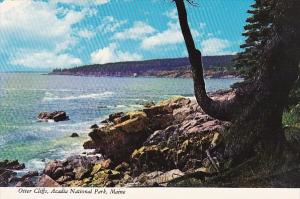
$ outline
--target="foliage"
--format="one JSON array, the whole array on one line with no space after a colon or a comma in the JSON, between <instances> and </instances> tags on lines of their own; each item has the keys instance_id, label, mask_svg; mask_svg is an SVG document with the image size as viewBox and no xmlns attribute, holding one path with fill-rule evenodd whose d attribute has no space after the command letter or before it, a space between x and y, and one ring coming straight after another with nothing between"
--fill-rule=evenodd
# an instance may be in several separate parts
<instances>
[{"instance_id":1,"label":"foliage","mask_svg":"<svg viewBox=\"0 0 300 199\"><path fill-rule=\"evenodd\" d=\"M284 126L300 127L300 104L297 105L293 107L288 110L285 111L283 115L283 121L282 121Z\"/></svg>"},{"instance_id":2,"label":"foliage","mask_svg":"<svg viewBox=\"0 0 300 199\"><path fill-rule=\"evenodd\" d=\"M235 60L235 67L243 73L245 77L251 79L255 77L261 64L261 57L263 50L263 48L267 40L271 33L272 21L271 10L272 0L266 1L256 0L254 4L250 6L253 8L247 11L251 16L246 20L247 24L244 27L245 31L242 35L246 37L245 43L240 46L244 51L238 54L237 58Z\"/></svg>"},{"instance_id":3,"label":"foliage","mask_svg":"<svg viewBox=\"0 0 300 199\"><path fill-rule=\"evenodd\" d=\"M190 67L189 58L176 58L174 59L162 59L141 61L121 62L116 63L98 64L82 66L68 69L57 69L53 70L53 73L69 73L74 74L78 73L82 74L105 75L124 75L128 74L137 73L137 74L142 73L146 71L163 71L172 70L189 69ZM233 65L232 61L234 57L233 55L224 55L222 56L207 56L203 58L203 63L206 68L225 67L227 68Z\"/></svg>"}]
</instances>

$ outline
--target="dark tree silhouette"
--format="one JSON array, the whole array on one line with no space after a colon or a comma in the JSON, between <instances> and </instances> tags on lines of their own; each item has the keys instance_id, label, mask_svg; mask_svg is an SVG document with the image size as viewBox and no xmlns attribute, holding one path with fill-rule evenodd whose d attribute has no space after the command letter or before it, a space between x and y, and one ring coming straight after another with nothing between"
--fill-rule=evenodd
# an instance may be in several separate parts
<instances>
[{"instance_id":1,"label":"dark tree silhouette","mask_svg":"<svg viewBox=\"0 0 300 199\"><path fill-rule=\"evenodd\" d=\"M286 156L285 152L289 151L282 126L282 116L284 108L288 100L288 95L297 77L300 57L300 0L265 0L260 2L268 2L270 11L270 32L266 40L261 45L261 52L259 56L260 64L257 69L255 80L236 89L234 98L226 102L215 101L208 97L203 76L202 56L200 51L196 47L189 27L184 0L175 0L182 32L188 53L193 75L195 95L198 103L206 113L215 118L232 122L232 126L225 136L225 156L229 161L231 166L241 162L250 156L257 156L267 158L270 160L277 159L283 160Z\"/></svg>"},{"instance_id":2,"label":"dark tree silhouette","mask_svg":"<svg viewBox=\"0 0 300 199\"><path fill-rule=\"evenodd\" d=\"M254 0L256 1L247 12L252 15L246 19L247 24L244 27L245 31L242 35L246 37L245 43L240 46L240 47L245 50L239 53L238 52L235 64L236 68L242 69L244 76L248 79L255 78L255 73L260 65L260 56L263 50L262 46L263 47L270 36L272 19L271 12L271 1Z\"/></svg>"}]
</instances>

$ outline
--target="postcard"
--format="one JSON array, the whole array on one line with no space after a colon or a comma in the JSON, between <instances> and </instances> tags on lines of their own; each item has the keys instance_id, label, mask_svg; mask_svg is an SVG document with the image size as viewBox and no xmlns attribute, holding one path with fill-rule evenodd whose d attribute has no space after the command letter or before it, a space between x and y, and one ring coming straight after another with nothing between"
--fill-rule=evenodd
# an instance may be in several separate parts
<instances>
[{"instance_id":1,"label":"postcard","mask_svg":"<svg viewBox=\"0 0 300 199\"><path fill-rule=\"evenodd\" d=\"M217 198L300 198L300 15L300 0L0 0L0 198L164 198L202 197Z\"/></svg>"}]
</instances>

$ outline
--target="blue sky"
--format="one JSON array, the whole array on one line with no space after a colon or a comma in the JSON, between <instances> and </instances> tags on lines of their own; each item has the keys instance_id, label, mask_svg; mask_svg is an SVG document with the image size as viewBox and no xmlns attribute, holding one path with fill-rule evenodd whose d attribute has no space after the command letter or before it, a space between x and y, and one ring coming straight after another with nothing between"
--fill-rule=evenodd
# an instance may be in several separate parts
<instances>
[{"instance_id":1,"label":"blue sky","mask_svg":"<svg viewBox=\"0 0 300 199\"><path fill-rule=\"evenodd\" d=\"M74 66L88 64L151 59L177 57L182 57L187 55L178 23L175 5L169 0L51 0L22 0L16 1L0 0L0 71L37 70L49 70L55 68L66 68ZM195 7L187 5L190 25L197 44L204 55L214 55L233 54L240 51L239 45L245 40L241 35L247 16L246 11L254 0L197 0L199 6Z\"/></svg>"}]
</instances>

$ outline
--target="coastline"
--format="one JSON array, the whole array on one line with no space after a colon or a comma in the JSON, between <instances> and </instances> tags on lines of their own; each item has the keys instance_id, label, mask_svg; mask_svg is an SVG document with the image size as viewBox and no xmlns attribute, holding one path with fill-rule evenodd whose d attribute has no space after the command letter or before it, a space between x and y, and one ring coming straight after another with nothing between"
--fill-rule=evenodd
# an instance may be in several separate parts
<instances>
[{"instance_id":1,"label":"coastline","mask_svg":"<svg viewBox=\"0 0 300 199\"><path fill-rule=\"evenodd\" d=\"M118 112L111 114L105 119L91 126L88 134L89 139L82 143L85 151L62 160L51 160L47 163L42 172L33 171L25 165L15 160L0 161L1 186L34 187L116 187L195 187L269 187L268 180L264 180L263 172L255 161L250 160L251 170L247 166L234 171L230 183L222 178L220 171L225 168L222 162L224 155L226 130L230 127L231 123L217 120L204 113L199 106L194 97L184 97L178 96L155 103L147 103L140 109L128 112ZM221 90L209 94L212 99L221 101L231 99L235 96L235 89ZM296 146L299 140L295 142L295 137L288 135L288 141ZM247 175L252 176L254 171L257 178L246 178ZM279 185L277 187L285 187L285 184Z\"/></svg>"},{"instance_id":2,"label":"coastline","mask_svg":"<svg viewBox=\"0 0 300 199\"><path fill-rule=\"evenodd\" d=\"M94 73L74 72L67 72L69 71L63 72L51 72L44 75L59 75L74 76L78 76L99 77L131 77L162 78L192 78L192 74L190 70L167 70L165 71L148 71L140 73L119 74L110 74ZM211 78L219 79L234 78L242 78L240 74L237 73L239 72L233 71L221 71L209 70L205 70L204 73L204 78L210 79Z\"/></svg>"},{"instance_id":3,"label":"coastline","mask_svg":"<svg viewBox=\"0 0 300 199\"><path fill-rule=\"evenodd\" d=\"M159 179L174 175L174 172L180 176L196 172L197 162L195 158L194 166L180 166L180 170L174 163L174 154L175 150L180 151L174 146L169 146L168 151L165 146L160 146L163 140L157 141L152 137L159 132L168 132L172 128L177 125L178 131L184 124L182 123L188 123L193 126L184 128L181 133L193 129L190 135L199 134L203 134L202 139L206 134L205 142L209 143L217 141L214 139L221 139L219 132L214 131L217 129L223 130L229 124L214 120L202 112L199 108L194 99L178 97L162 101L157 104L146 104L144 109L126 113L118 113L110 115L107 119L99 123L91 129L89 135L91 139L82 145L89 151L68 158L62 161L58 160L51 160L45 167L43 173L38 173L35 171L30 171L30 168L25 168L28 172L23 176L16 176L13 170L6 178L8 186L47 186L47 182L54 186L149 186L153 186ZM144 169L148 166L152 165L154 160L150 162L144 162L142 167L137 166L143 158L143 154L151 155L152 153L157 154L167 162L170 166L162 165L157 165L149 169ZM188 136L182 143L183 146L186 150L198 142L189 143L188 140L192 138ZM104 144L101 140L97 140L98 133L103 134L107 135L105 143L107 144L103 151ZM195 152L194 149L182 155L185 160L190 154ZM20 163L13 161L16 168L22 171L23 166L18 166ZM146 175L150 178L146 181L142 183L139 179ZM2 165L2 172L11 168L6 165ZM207 168L202 168L202 170L214 169L212 165ZM224 93L218 91L216 95L223 95ZM151 175L156 172L155 178ZM153 145L152 140L157 143ZM194 139L201 139L196 136ZM151 144L146 144L148 140ZM188 119L184 119L189 115ZM90 152L92 148L94 151Z\"/></svg>"}]
</instances>

